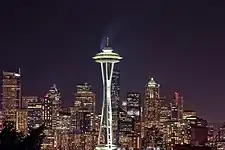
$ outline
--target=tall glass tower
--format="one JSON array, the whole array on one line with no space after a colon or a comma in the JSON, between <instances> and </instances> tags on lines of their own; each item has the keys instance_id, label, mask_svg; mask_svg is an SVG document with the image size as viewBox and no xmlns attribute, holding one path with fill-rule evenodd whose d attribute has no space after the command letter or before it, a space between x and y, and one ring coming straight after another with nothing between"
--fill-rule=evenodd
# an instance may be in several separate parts
<instances>
[{"instance_id":1,"label":"tall glass tower","mask_svg":"<svg viewBox=\"0 0 225 150\"><path fill-rule=\"evenodd\" d=\"M16 123L16 113L19 108L20 108L21 104L21 87L20 78L21 74L19 69L19 73L11 72L7 72L3 71L2 89L3 103L2 102L3 106L2 105L4 116L5 122L11 124L15 127Z\"/></svg>"},{"instance_id":2,"label":"tall glass tower","mask_svg":"<svg viewBox=\"0 0 225 150\"><path fill-rule=\"evenodd\" d=\"M120 70L118 68L114 68L113 70L111 86L111 95L112 111L112 117L113 133L113 138L114 136L113 143L114 143L118 144L119 142L119 130L118 126L119 114L120 98Z\"/></svg>"},{"instance_id":3,"label":"tall glass tower","mask_svg":"<svg viewBox=\"0 0 225 150\"><path fill-rule=\"evenodd\" d=\"M105 46L100 53L96 54L97 55L92 58L98 63L100 63L101 67L101 71L103 84L103 97L102 112L98 140L98 145L95 150L109 150L116 149L116 145L113 145L113 138L112 119L112 111L111 92L111 86L114 64L119 62L122 58L119 54L113 52L113 50L109 45L109 38L106 38L106 44Z\"/></svg>"}]
</instances>

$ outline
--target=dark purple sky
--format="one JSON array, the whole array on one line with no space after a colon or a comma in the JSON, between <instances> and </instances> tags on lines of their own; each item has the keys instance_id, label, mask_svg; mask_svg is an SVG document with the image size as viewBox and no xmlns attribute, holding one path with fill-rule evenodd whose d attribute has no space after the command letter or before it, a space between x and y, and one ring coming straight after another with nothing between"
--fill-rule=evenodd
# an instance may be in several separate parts
<instances>
[{"instance_id":1,"label":"dark purple sky","mask_svg":"<svg viewBox=\"0 0 225 150\"><path fill-rule=\"evenodd\" d=\"M171 96L173 91L178 91L184 96L185 104L188 108L196 110L199 115L211 121L225 121L225 61L225 0L186 0L173 0L169 1L161 0L143 0L122 2L118 0L111 1L107 0L75 0L71 1L63 0L59 1L55 0L40 0L36 1L28 0L5 0L0 2L0 69L9 70L14 70L19 67L22 69L23 94L28 95L44 95L51 84L56 83L62 93L64 104L72 104L73 98L72 92L75 92L77 83L89 82L93 85L93 89L97 92L98 102L101 98L101 89L100 66L91 59L100 49L101 37L108 36L112 37L112 42L114 49L125 58L118 66L121 70L121 81L122 95L128 91L143 91L149 76L155 77L156 81L162 85L162 89L163 95Z\"/></svg>"}]
</instances>

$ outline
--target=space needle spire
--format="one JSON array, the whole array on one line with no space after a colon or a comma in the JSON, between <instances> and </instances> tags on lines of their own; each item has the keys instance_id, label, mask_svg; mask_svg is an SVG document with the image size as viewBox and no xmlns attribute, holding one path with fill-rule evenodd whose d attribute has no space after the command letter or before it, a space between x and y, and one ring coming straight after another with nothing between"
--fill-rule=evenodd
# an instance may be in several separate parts
<instances>
[{"instance_id":1,"label":"space needle spire","mask_svg":"<svg viewBox=\"0 0 225 150\"><path fill-rule=\"evenodd\" d=\"M100 63L101 67L102 80L103 86L103 95L102 112L101 117L99 134L98 139L98 144L96 148L96 150L113 150L117 148L117 146L113 144L113 139L112 120L112 112L111 93L111 86L112 76L114 65L115 64L119 62L123 58L118 54L113 52L113 50L109 45L109 39L107 36L105 46L102 50L102 52L95 54L97 55L92 58L96 61L94 62Z\"/></svg>"},{"instance_id":2,"label":"space needle spire","mask_svg":"<svg viewBox=\"0 0 225 150\"><path fill-rule=\"evenodd\" d=\"M109 37L106 37L106 47L110 46L109 45Z\"/></svg>"}]
</instances>

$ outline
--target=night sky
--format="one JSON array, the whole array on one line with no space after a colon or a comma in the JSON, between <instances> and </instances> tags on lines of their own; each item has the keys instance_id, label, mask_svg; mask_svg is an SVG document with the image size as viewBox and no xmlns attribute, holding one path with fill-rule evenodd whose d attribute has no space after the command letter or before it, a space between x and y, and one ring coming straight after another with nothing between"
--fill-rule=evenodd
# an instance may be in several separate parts
<instances>
[{"instance_id":1,"label":"night sky","mask_svg":"<svg viewBox=\"0 0 225 150\"><path fill-rule=\"evenodd\" d=\"M94 62L91 57L100 51L101 42L104 36L109 36L115 51L125 58L117 66L121 71L121 95L123 100L126 91L138 91L143 92L149 77L152 76L162 87L162 94L171 97L174 91L180 92L184 96L185 106L189 109L197 110L198 115L210 121L225 121L225 114L225 22L225 0L219 0L138 0L134 1L104 0L75 0L71 1L63 0L59 1L55 0L18 0L12 1L8 0L0 1L0 69L8 71L17 71L20 66L22 73L23 95L34 95L43 96L49 88L51 84L56 83L61 92L64 105L72 105L74 97L73 94L76 90L76 84L81 83L88 82L93 85L93 89L97 94L97 98L100 103L101 97L101 88L100 65Z\"/></svg>"}]
</instances>

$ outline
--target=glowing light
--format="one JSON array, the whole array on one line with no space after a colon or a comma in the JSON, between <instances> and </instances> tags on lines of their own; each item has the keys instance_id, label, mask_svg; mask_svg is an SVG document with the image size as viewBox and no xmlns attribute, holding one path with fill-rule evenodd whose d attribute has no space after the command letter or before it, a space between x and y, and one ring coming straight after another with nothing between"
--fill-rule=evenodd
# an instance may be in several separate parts
<instances>
[{"instance_id":1,"label":"glowing light","mask_svg":"<svg viewBox=\"0 0 225 150\"><path fill-rule=\"evenodd\" d=\"M151 78L149 82L148 83L148 87L159 87L160 85L155 82L154 79L155 78Z\"/></svg>"},{"instance_id":2,"label":"glowing light","mask_svg":"<svg viewBox=\"0 0 225 150\"><path fill-rule=\"evenodd\" d=\"M14 76L19 77L20 77L20 74L16 73L14 73Z\"/></svg>"}]
</instances>

